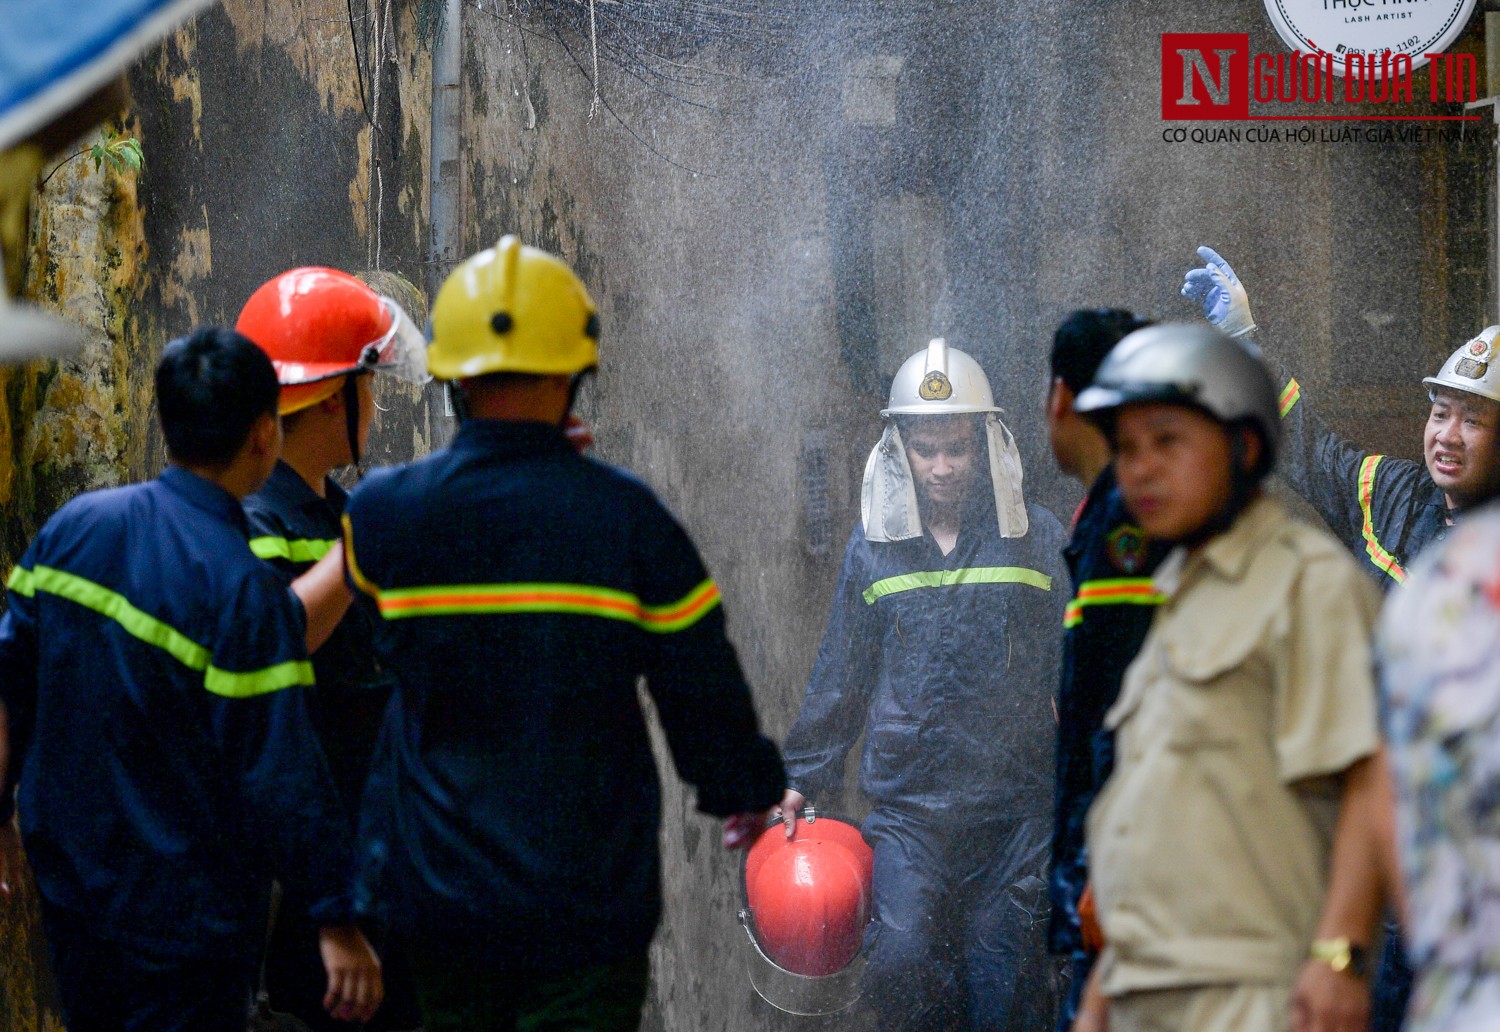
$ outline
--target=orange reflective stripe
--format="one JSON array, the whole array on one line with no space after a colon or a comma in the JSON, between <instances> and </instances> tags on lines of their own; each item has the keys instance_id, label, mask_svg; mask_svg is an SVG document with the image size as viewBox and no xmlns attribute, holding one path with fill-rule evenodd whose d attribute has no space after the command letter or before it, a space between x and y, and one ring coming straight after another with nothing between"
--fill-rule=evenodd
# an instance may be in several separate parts
<instances>
[{"instance_id":1,"label":"orange reflective stripe","mask_svg":"<svg viewBox=\"0 0 1500 1032\"><path fill-rule=\"evenodd\" d=\"M1081 585L1076 596L1065 610L1064 627L1069 628L1079 625L1083 619L1083 607L1097 605L1160 605L1166 598L1156 588L1151 578L1113 578L1088 581Z\"/></svg>"},{"instance_id":2,"label":"orange reflective stripe","mask_svg":"<svg viewBox=\"0 0 1500 1032\"><path fill-rule=\"evenodd\" d=\"M1379 454L1365 457L1361 464L1358 479L1358 496L1362 514L1362 535L1365 541L1367 554L1371 562L1399 583L1404 583L1406 574L1396 558L1383 548L1374 532L1372 509L1372 497L1376 471L1383 457Z\"/></svg>"},{"instance_id":3,"label":"orange reflective stripe","mask_svg":"<svg viewBox=\"0 0 1500 1032\"><path fill-rule=\"evenodd\" d=\"M1285 418L1300 399L1300 386L1295 379L1290 378L1279 398L1279 410L1281 418Z\"/></svg>"},{"instance_id":4,"label":"orange reflective stripe","mask_svg":"<svg viewBox=\"0 0 1500 1032\"><path fill-rule=\"evenodd\" d=\"M635 595L623 591L586 585L539 583L435 586L377 591L377 603L382 616L389 620L423 616L532 614L551 613L599 617L633 623L651 632L668 633L683 630L696 623L720 602L719 592L712 580L705 580L680 600L657 606L644 605Z\"/></svg>"}]
</instances>

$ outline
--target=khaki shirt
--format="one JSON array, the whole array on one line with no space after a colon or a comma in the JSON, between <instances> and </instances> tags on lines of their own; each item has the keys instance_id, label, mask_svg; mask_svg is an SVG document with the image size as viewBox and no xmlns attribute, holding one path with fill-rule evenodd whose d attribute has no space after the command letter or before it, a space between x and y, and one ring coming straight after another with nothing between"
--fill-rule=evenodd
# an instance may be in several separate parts
<instances>
[{"instance_id":1,"label":"khaki shirt","mask_svg":"<svg viewBox=\"0 0 1500 1032\"><path fill-rule=\"evenodd\" d=\"M1153 578L1166 599L1105 723L1117 732L1116 768L1089 814L1088 837L1091 875L1108 948L1102 960L1104 993L1238 982L1292 981L1304 961L1321 912L1339 796L1337 774L1375 750L1378 736L1370 640L1380 601L1375 590L1332 536L1291 519L1279 501L1261 497L1223 534L1192 556L1178 548Z\"/></svg>"}]
</instances>

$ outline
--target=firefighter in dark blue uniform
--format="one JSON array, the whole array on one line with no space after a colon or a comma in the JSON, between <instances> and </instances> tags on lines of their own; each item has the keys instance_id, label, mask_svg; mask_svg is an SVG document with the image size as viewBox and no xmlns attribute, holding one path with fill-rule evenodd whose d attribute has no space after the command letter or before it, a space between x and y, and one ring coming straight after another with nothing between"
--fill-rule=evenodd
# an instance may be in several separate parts
<instances>
[{"instance_id":1,"label":"firefighter in dark blue uniform","mask_svg":"<svg viewBox=\"0 0 1500 1032\"><path fill-rule=\"evenodd\" d=\"M1425 547L1442 537L1462 513L1500 497L1500 362L1496 353L1500 326L1490 326L1454 352L1435 376L1423 378L1432 404L1423 435L1423 462L1369 453L1332 433L1304 400L1300 384L1268 361L1285 385L1279 398L1287 448L1277 470L1314 508L1384 591L1404 582L1409 565ZM1230 265L1209 247L1197 249L1206 266L1188 271L1181 293L1201 304L1208 320L1236 336L1248 336L1255 328L1246 292ZM1374 992L1371 1027L1377 1032L1395 1032L1401 1027L1412 977L1396 927L1390 927Z\"/></svg>"},{"instance_id":2,"label":"firefighter in dark blue uniform","mask_svg":"<svg viewBox=\"0 0 1500 1032\"><path fill-rule=\"evenodd\" d=\"M893 383L886 431L867 463L862 520L850 537L823 640L797 721L785 742L791 788L781 806L790 830L805 800L825 801L841 788L846 754L863 732L866 737L859 785L875 807L861 829L874 848L874 920L868 932L864 994L886 1030L1039 1028L1052 1022L1053 1003L1042 943L1051 787L1052 689L1056 682L1058 630L1066 597L1061 526L1046 510L1023 502L1019 456L977 361L939 340L907 361Z\"/></svg>"},{"instance_id":3,"label":"firefighter in dark blue uniform","mask_svg":"<svg viewBox=\"0 0 1500 1032\"><path fill-rule=\"evenodd\" d=\"M426 381L425 342L402 308L346 272L306 266L280 274L258 288L243 307L235 327L268 354L282 386L278 405L285 431L282 455L264 486L243 501L251 532L250 548L291 582L339 545L346 492L330 475L334 469L359 462L375 411L369 374L379 372L414 382ZM373 654L374 616L358 606L348 611L312 659L317 684L306 695L312 722L325 753L351 830L393 683ZM339 1032L349 1026L329 1016L320 1005L324 992L317 928L305 918L303 902L284 886L266 949L264 979L268 1005L273 1011L290 1013L317 1032ZM382 942L386 996L380 1012L367 1025L368 1031L417 1028L420 1019L401 955Z\"/></svg>"},{"instance_id":4,"label":"firefighter in dark blue uniform","mask_svg":"<svg viewBox=\"0 0 1500 1032\"><path fill-rule=\"evenodd\" d=\"M1071 980L1057 1026L1060 1032L1070 1029L1099 945L1086 930L1080 907L1089 880L1084 829L1088 810L1113 768L1113 737L1103 729L1104 716L1117 697L1123 675L1144 640L1161 597L1150 580L1167 549L1147 539L1125 507L1115 479L1108 442L1096 426L1073 411L1074 397L1090 384L1103 359L1124 335L1149 324L1122 310L1075 311L1056 331L1050 361L1052 380L1046 407L1051 447L1061 470L1089 487L1075 518L1071 537L1064 551L1074 593L1065 613L1061 671L1057 699L1058 717L1050 898L1049 947L1071 958Z\"/></svg>"},{"instance_id":5,"label":"firefighter in dark blue uniform","mask_svg":"<svg viewBox=\"0 0 1500 1032\"><path fill-rule=\"evenodd\" d=\"M330 959L326 1001L340 1017L363 1019L380 1001L379 963L353 924L348 882L350 837L300 693L315 680L306 649L320 644L328 623L305 614L323 611L330 569L337 586L338 557L296 585L308 608L247 547L248 530L239 499L263 483L280 448L276 376L260 350L231 331L207 329L168 345L156 373L157 403L172 465L154 482L79 496L47 522L9 577L10 607L0 625L0 689L8 718L12 782L18 778L21 828L37 881L61 1004L71 1029L243 1030L264 922L264 889L273 875L296 887Z\"/></svg>"},{"instance_id":6,"label":"firefighter in dark blue uniform","mask_svg":"<svg viewBox=\"0 0 1500 1032\"><path fill-rule=\"evenodd\" d=\"M718 590L689 539L647 487L626 473L579 456L561 429L579 375L596 365L597 318L584 287L561 261L508 237L458 266L436 297L428 361L435 377L456 382L466 420L451 447L403 468L371 472L351 496L345 519L350 576L379 614L377 649L398 687L366 795L360 835L362 909L380 908L409 950L427 1032L513 1027L544 1019L601 1031L636 1029L647 986L647 950L660 916L659 787L636 684L644 675L680 776L696 787L698 809L726 819L726 845L747 845L785 788L776 747L759 734L750 696L725 630Z\"/></svg>"}]
</instances>

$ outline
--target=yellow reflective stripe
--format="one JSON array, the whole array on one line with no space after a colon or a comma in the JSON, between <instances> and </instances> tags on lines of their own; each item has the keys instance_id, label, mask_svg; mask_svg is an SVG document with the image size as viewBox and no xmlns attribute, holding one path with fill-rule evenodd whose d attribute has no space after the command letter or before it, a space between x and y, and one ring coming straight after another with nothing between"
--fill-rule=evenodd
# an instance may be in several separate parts
<instances>
[{"instance_id":1,"label":"yellow reflective stripe","mask_svg":"<svg viewBox=\"0 0 1500 1032\"><path fill-rule=\"evenodd\" d=\"M1376 471L1384 456L1372 455L1366 457L1361 463L1358 480L1358 494L1362 515L1362 535L1366 544L1366 552L1372 563L1399 583L1404 583L1406 576L1404 570L1396 559L1382 547L1374 531L1372 509L1373 488Z\"/></svg>"},{"instance_id":2,"label":"yellow reflective stripe","mask_svg":"<svg viewBox=\"0 0 1500 1032\"><path fill-rule=\"evenodd\" d=\"M1285 418L1300 399L1300 386L1295 379L1290 379L1279 397L1279 409L1281 418Z\"/></svg>"},{"instance_id":3,"label":"yellow reflective stripe","mask_svg":"<svg viewBox=\"0 0 1500 1032\"><path fill-rule=\"evenodd\" d=\"M193 641L171 626L139 610L123 596L85 578L46 566L39 566L28 573L19 569L12 574L11 583L26 582L31 592L42 591L75 603L112 620L133 637L161 649L190 669L204 673L204 687L209 691L225 697L243 698L275 691L295 685L314 684L313 668L307 660L292 660L257 670L241 672L226 671L211 664L209 650Z\"/></svg>"},{"instance_id":4,"label":"yellow reflective stripe","mask_svg":"<svg viewBox=\"0 0 1500 1032\"><path fill-rule=\"evenodd\" d=\"M655 633L672 633L690 628L720 603L719 591L711 579L702 582L681 599L662 605L646 606L632 593L596 586L559 583L521 583L429 586L377 591L377 604L383 617L391 620L422 616L536 614L547 613L590 616L628 622Z\"/></svg>"},{"instance_id":5,"label":"yellow reflective stripe","mask_svg":"<svg viewBox=\"0 0 1500 1032\"><path fill-rule=\"evenodd\" d=\"M1110 578L1087 581L1080 586L1077 594L1065 611L1064 627L1070 628L1081 623L1083 619L1083 607L1099 605L1158 605L1165 601L1165 596L1157 590L1151 578L1147 577L1131 578Z\"/></svg>"},{"instance_id":6,"label":"yellow reflective stripe","mask_svg":"<svg viewBox=\"0 0 1500 1032\"><path fill-rule=\"evenodd\" d=\"M352 524L347 512L340 517L344 531L345 547L345 566L356 586L364 593L373 598L378 598L380 593L379 587L366 578L362 572L356 559L354 547Z\"/></svg>"},{"instance_id":7,"label":"yellow reflective stripe","mask_svg":"<svg viewBox=\"0 0 1500 1032\"><path fill-rule=\"evenodd\" d=\"M7 582L7 588L24 597L33 597L35 592L34 579L30 572L19 566L15 566Z\"/></svg>"},{"instance_id":8,"label":"yellow reflective stripe","mask_svg":"<svg viewBox=\"0 0 1500 1032\"><path fill-rule=\"evenodd\" d=\"M251 551L260 558L269 560L278 559L294 562L315 562L323 558L337 542L337 539L288 539L283 537L263 536L250 539L249 543Z\"/></svg>"},{"instance_id":9,"label":"yellow reflective stripe","mask_svg":"<svg viewBox=\"0 0 1500 1032\"><path fill-rule=\"evenodd\" d=\"M873 583L863 593L864 600L870 604L887 595L908 590L970 584L1018 583L1035 587L1046 591L1051 591L1051 577L1037 571L1019 567L977 567L943 571L923 571L889 577Z\"/></svg>"}]
</instances>

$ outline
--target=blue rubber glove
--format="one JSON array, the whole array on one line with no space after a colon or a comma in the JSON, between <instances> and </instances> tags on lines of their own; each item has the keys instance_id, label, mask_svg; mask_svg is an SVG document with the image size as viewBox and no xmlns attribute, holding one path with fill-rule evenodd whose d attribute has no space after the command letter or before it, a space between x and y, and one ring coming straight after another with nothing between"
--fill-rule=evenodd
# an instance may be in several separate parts
<instances>
[{"instance_id":1,"label":"blue rubber glove","mask_svg":"<svg viewBox=\"0 0 1500 1032\"><path fill-rule=\"evenodd\" d=\"M1229 263L1210 247L1199 246L1196 253L1205 262L1205 267L1192 269L1186 273L1181 291L1182 296L1199 303L1207 320L1230 336L1239 337L1249 333L1256 328L1251 312L1247 293Z\"/></svg>"}]
</instances>

